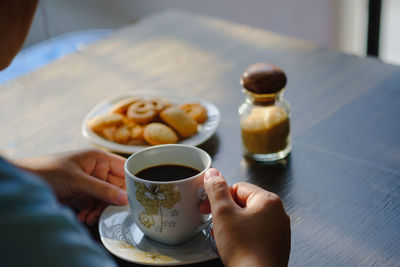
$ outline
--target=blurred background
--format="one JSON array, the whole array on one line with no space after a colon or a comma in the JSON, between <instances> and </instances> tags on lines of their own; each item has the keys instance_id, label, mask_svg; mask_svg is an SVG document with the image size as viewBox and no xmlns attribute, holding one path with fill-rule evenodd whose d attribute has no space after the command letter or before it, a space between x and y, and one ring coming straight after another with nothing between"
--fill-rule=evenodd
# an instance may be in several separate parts
<instances>
[{"instance_id":1,"label":"blurred background","mask_svg":"<svg viewBox=\"0 0 400 267\"><path fill-rule=\"evenodd\" d=\"M66 33L90 29L116 29L122 26L136 21L152 13L161 11L168 8L180 9L213 16L294 37L304 39L321 46L351 54L362 56L366 55L369 1L363 0L224 0L129 0L40 0L37 12L30 33L23 47L31 46L37 43ZM400 65L400 0L382 0L379 51L379 58L385 62Z\"/></svg>"}]
</instances>

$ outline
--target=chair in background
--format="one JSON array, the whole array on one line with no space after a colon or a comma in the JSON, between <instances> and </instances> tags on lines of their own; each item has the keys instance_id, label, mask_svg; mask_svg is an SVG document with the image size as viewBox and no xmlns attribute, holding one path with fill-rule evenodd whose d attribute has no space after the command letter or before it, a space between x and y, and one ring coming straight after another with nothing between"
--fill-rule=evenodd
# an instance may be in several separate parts
<instances>
[{"instance_id":1,"label":"chair in background","mask_svg":"<svg viewBox=\"0 0 400 267\"><path fill-rule=\"evenodd\" d=\"M0 84L13 79L30 72L57 59L81 49L85 46L106 37L113 31L109 29L97 29L95 30L88 30L73 32L61 35L42 42L38 43L19 52L8 68L0 72Z\"/></svg>"}]
</instances>

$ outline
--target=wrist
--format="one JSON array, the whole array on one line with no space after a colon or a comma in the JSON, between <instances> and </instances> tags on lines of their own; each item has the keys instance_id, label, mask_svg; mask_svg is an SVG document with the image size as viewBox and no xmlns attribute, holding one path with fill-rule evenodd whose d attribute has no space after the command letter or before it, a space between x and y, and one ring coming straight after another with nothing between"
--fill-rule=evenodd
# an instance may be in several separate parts
<instances>
[{"instance_id":1,"label":"wrist","mask_svg":"<svg viewBox=\"0 0 400 267\"><path fill-rule=\"evenodd\" d=\"M37 168L35 168L30 159L16 159L9 161L17 167L26 171L32 172L38 174L37 172L38 172Z\"/></svg>"},{"instance_id":2,"label":"wrist","mask_svg":"<svg viewBox=\"0 0 400 267\"><path fill-rule=\"evenodd\" d=\"M247 251L247 253L236 254L236 255L232 257L231 256L229 260L225 265L228 267L240 267L244 266L261 267L278 267L287 266L287 264L280 264L278 259L277 259L273 256L268 256L267 253L258 253L254 251Z\"/></svg>"},{"instance_id":3,"label":"wrist","mask_svg":"<svg viewBox=\"0 0 400 267\"><path fill-rule=\"evenodd\" d=\"M45 178L46 174L46 168L43 168L40 163L40 162L41 161L36 158L27 158L23 159L16 159L11 161L15 166L25 171L31 172L32 173L42 178Z\"/></svg>"}]
</instances>

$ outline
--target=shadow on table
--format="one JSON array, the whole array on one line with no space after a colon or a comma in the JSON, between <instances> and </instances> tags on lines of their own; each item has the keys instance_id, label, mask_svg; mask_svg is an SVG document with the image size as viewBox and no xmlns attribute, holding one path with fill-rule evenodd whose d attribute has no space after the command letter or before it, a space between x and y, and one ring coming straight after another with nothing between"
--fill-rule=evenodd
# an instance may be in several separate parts
<instances>
[{"instance_id":1,"label":"shadow on table","mask_svg":"<svg viewBox=\"0 0 400 267\"><path fill-rule=\"evenodd\" d=\"M217 134L214 134L212 137L198 147L200 148L207 152L211 157L212 159L214 156L217 152L219 148L220 142L219 138Z\"/></svg>"},{"instance_id":2,"label":"shadow on table","mask_svg":"<svg viewBox=\"0 0 400 267\"><path fill-rule=\"evenodd\" d=\"M244 159L247 165L247 167L245 171L248 178L248 182L253 183L267 190L275 193L282 197L287 189L287 188L290 183L290 174L291 158L290 154L288 157L277 162L271 163L262 163L253 161L248 159Z\"/></svg>"},{"instance_id":3,"label":"shadow on table","mask_svg":"<svg viewBox=\"0 0 400 267\"><path fill-rule=\"evenodd\" d=\"M217 152L219 147L220 141L218 136L216 135L218 134L215 134L211 137L205 142L199 146L197 146L205 151L213 158L214 156ZM132 155L132 153L112 152L123 157L127 158Z\"/></svg>"}]
</instances>

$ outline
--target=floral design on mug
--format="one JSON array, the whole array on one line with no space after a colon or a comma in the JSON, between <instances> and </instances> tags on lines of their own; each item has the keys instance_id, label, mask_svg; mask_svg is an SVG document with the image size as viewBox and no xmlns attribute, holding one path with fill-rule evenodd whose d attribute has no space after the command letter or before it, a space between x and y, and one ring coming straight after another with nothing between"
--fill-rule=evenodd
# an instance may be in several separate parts
<instances>
[{"instance_id":1,"label":"floral design on mug","mask_svg":"<svg viewBox=\"0 0 400 267\"><path fill-rule=\"evenodd\" d=\"M139 214L139 219L140 223L142 223L146 228L150 228L155 225L155 222L153 216L149 215L148 215L144 212L143 212Z\"/></svg>"},{"instance_id":2,"label":"floral design on mug","mask_svg":"<svg viewBox=\"0 0 400 267\"><path fill-rule=\"evenodd\" d=\"M181 196L180 192L176 189L174 184L148 184L137 182L135 182L136 190L136 198L142 205L145 209L145 212L142 212L139 216L139 220L147 229L155 225L148 222L154 221L153 215L160 215L160 233L162 232L163 224L163 219L162 208L168 209L172 209L176 203L177 203L181 200ZM140 219L142 217L143 221Z\"/></svg>"}]
</instances>

